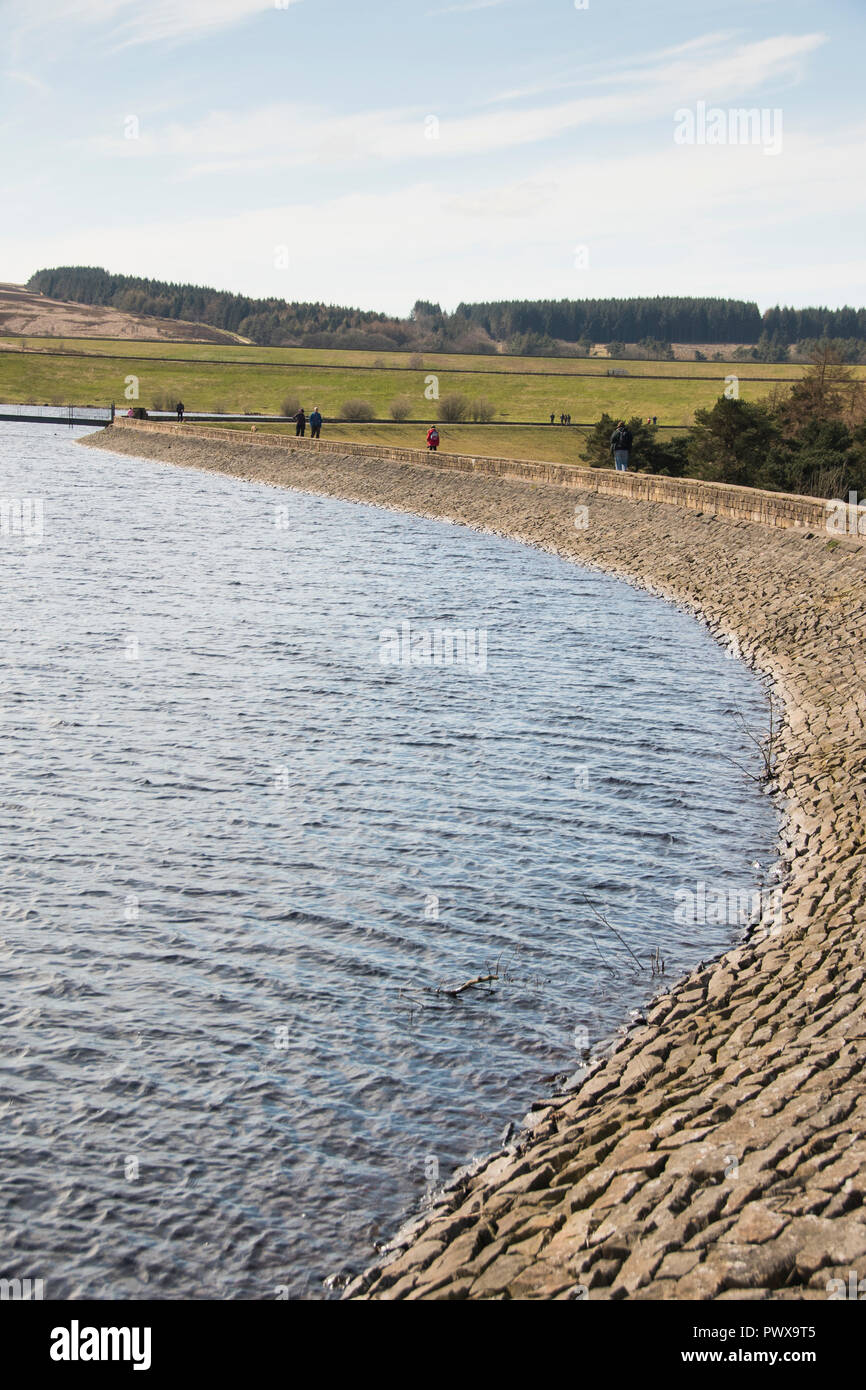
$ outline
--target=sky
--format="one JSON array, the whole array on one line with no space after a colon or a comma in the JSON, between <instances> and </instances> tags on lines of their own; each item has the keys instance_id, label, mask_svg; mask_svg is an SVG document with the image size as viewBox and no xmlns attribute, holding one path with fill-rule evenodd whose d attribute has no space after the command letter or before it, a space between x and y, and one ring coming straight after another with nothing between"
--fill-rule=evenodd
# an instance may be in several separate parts
<instances>
[{"instance_id":1,"label":"sky","mask_svg":"<svg viewBox=\"0 0 866 1390\"><path fill-rule=\"evenodd\" d=\"M4 40L0 65L0 280L21 283L45 265L76 264L266 296L349 305L405 315L419 297L451 310L461 301L669 294L719 295L796 305L866 303L864 243L866 11L864 0L388 0L23 0L0 0ZM755 130L743 131L734 111L762 112Z\"/></svg>"}]
</instances>

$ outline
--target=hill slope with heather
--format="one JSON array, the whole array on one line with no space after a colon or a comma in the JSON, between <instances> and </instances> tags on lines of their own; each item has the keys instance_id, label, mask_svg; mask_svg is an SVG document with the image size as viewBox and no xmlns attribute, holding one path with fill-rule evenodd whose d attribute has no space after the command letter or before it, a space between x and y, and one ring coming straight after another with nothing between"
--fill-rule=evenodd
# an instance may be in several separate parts
<instances>
[{"instance_id":1,"label":"hill slope with heather","mask_svg":"<svg viewBox=\"0 0 866 1390\"><path fill-rule=\"evenodd\" d=\"M21 286L3 283L0 287L0 335L23 335L34 336L154 340L169 342L239 343L247 341L238 335L206 324L126 312L109 305L83 304L49 297Z\"/></svg>"}]
</instances>

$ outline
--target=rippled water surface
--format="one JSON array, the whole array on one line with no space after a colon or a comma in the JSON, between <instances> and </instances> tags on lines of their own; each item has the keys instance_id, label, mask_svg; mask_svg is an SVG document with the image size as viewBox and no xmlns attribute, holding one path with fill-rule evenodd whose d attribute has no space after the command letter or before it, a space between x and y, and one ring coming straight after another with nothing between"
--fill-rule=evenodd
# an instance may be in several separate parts
<instances>
[{"instance_id":1,"label":"rippled water surface","mask_svg":"<svg viewBox=\"0 0 866 1390\"><path fill-rule=\"evenodd\" d=\"M0 496L44 499L43 540L2 535L0 835L2 839L0 1130L3 1276L44 1277L47 1297L320 1297L325 1274L362 1264L440 1174L495 1145L505 1125L581 1061L579 1049L609 1036L654 990L647 953L659 946L670 976L731 944L734 926L678 924L676 890L703 882L751 888L771 852L776 822L771 808L729 760L750 758L737 711L760 732L765 716L759 684L691 619L656 599L516 543L441 523L80 448L69 430L0 426ZM487 630L487 668L382 665L380 633L402 625ZM494 985L452 997L434 990L499 970ZM590 903L616 927L645 967L639 972Z\"/></svg>"}]
</instances>

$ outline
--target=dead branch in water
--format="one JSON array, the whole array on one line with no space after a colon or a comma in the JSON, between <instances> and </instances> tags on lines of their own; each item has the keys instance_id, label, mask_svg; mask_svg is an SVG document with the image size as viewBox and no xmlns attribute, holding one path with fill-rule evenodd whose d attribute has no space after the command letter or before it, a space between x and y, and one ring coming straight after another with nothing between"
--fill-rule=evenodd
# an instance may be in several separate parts
<instances>
[{"instance_id":1,"label":"dead branch in water","mask_svg":"<svg viewBox=\"0 0 866 1390\"><path fill-rule=\"evenodd\" d=\"M600 945L593 935L591 941L600 958L603 968L609 971L615 977L619 976L615 966L609 964L605 957Z\"/></svg>"},{"instance_id":2,"label":"dead branch in water","mask_svg":"<svg viewBox=\"0 0 866 1390\"><path fill-rule=\"evenodd\" d=\"M582 895L584 900L594 914L613 934L632 958L638 970L643 973L646 968L633 950L604 914L599 909L598 910L585 893Z\"/></svg>"},{"instance_id":3,"label":"dead branch in water","mask_svg":"<svg viewBox=\"0 0 866 1390\"><path fill-rule=\"evenodd\" d=\"M780 702L772 690L767 690L768 718L768 734L763 738L753 732L739 707L735 705L732 712L746 738L753 744L761 757L763 766L757 774L730 755L722 755L725 761L731 764L762 788L773 782L776 777L783 711Z\"/></svg>"},{"instance_id":4,"label":"dead branch in water","mask_svg":"<svg viewBox=\"0 0 866 1390\"><path fill-rule=\"evenodd\" d=\"M508 968L503 968L502 961L503 952L501 952L494 966L488 967L488 973L481 974L454 987L443 985L430 991L437 995L445 995L449 997L458 997L464 992L485 983L491 983L497 980L510 981L514 978L509 972Z\"/></svg>"},{"instance_id":5,"label":"dead branch in water","mask_svg":"<svg viewBox=\"0 0 866 1390\"><path fill-rule=\"evenodd\" d=\"M443 994L452 997L457 997L465 991L481 984L491 982L500 978L498 971L493 973L478 976L452 988L442 986L433 991L437 994Z\"/></svg>"}]
</instances>

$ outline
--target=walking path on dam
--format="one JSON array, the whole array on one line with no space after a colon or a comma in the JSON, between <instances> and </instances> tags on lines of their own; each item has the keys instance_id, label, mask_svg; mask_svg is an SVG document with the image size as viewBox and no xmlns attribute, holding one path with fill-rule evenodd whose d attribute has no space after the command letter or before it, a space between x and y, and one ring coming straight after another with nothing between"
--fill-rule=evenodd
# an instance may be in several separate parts
<instances>
[{"instance_id":1,"label":"walking path on dam","mask_svg":"<svg viewBox=\"0 0 866 1390\"><path fill-rule=\"evenodd\" d=\"M690 483L678 506L671 480L592 481L582 469L548 482L542 469L473 471L476 461L335 448L318 456L306 440L258 449L243 439L220 442L195 428L114 428L81 441L92 446L435 517L501 534L613 573L688 607L771 681L784 712L775 747L784 872L777 902L742 944L653 999L639 1024L619 1036L570 1091L537 1103L512 1144L454 1180L432 1207L409 1223L346 1292L347 1298L517 1299L827 1299L852 1272L866 1277L866 999L864 835L866 816L866 544L802 522L822 505L759 493L761 520L745 520L753 493L732 488L730 508L709 485Z\"/></svg>"}]
</instances>

